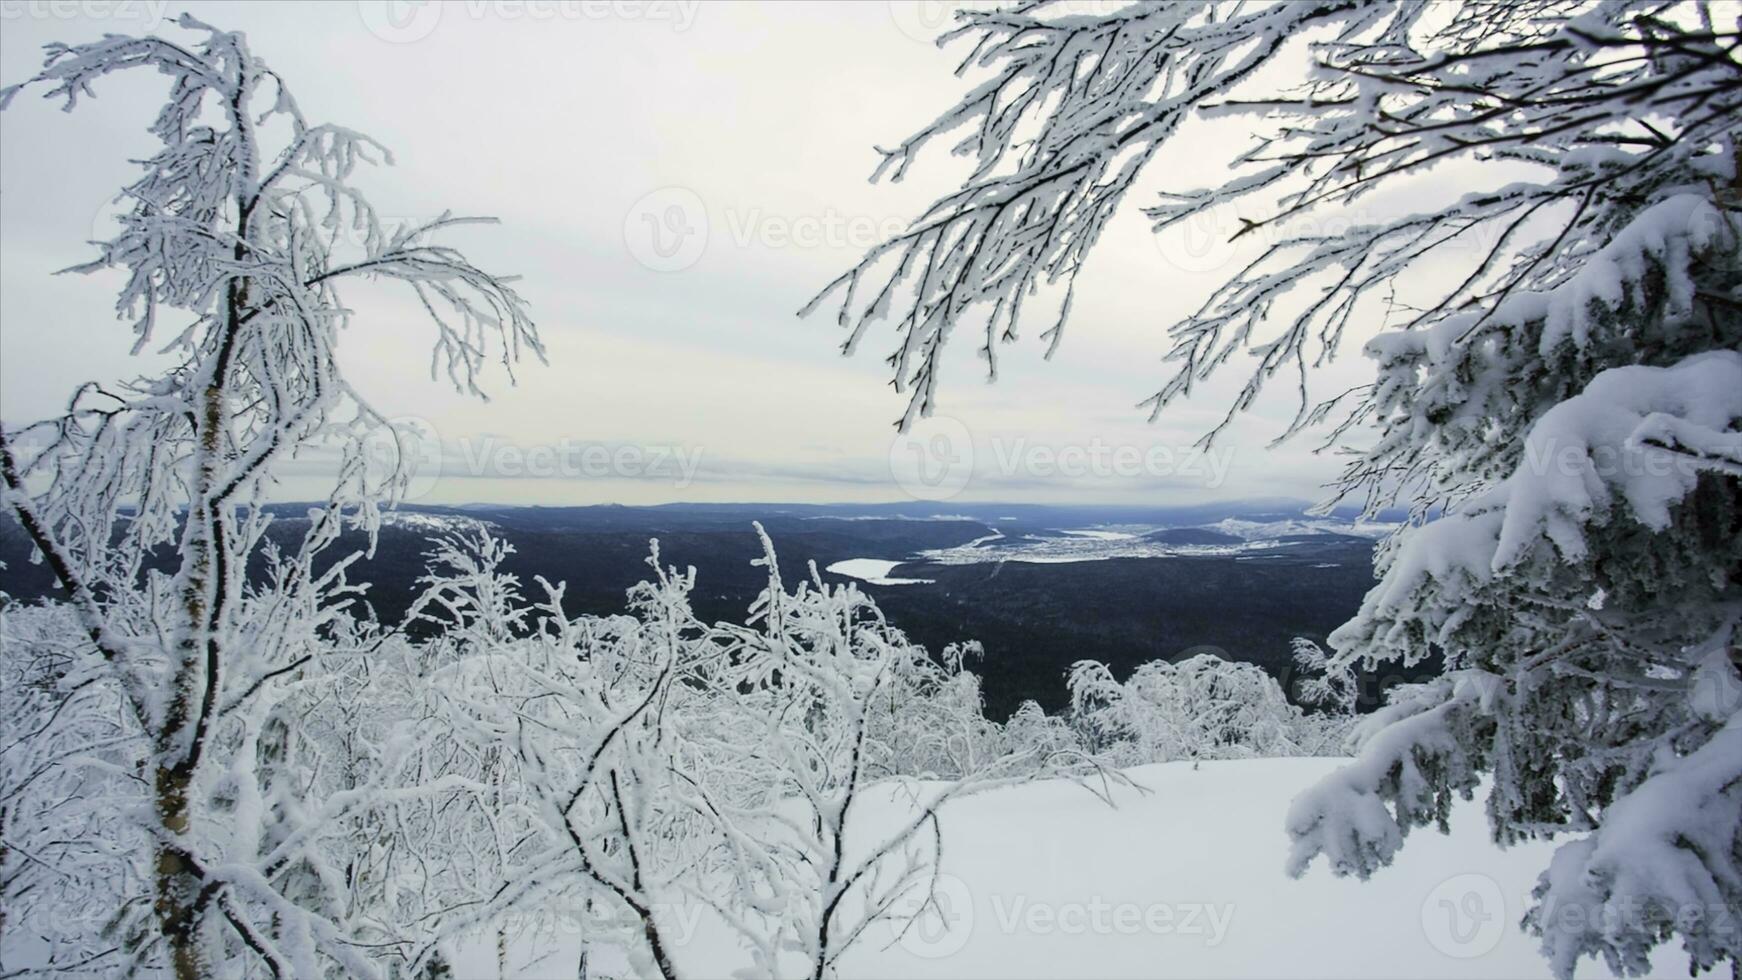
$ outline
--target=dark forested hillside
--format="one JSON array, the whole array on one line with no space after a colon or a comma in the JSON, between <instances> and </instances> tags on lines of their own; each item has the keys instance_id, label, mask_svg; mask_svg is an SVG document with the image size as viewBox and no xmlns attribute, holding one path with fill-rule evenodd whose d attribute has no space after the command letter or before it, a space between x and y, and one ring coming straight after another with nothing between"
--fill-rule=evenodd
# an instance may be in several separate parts
<instances>
[{"instance_id":1,"label":"dark forested hillside","mask_svg":"<svg viewBox=\"0 0 1742 980\"><path fill-rule=\"evenodd\" d=\"M1321 638L1355 611L1372 578L1370 539L1335 534L1290 535L1285 547L1248 554L1184 554L1161 557L1039 562L1015 560L946 565L920 559L899 566L899 577L932 580L924 585L863 584L894 624L935 652L949 642L978 640L986 655L974 668L983 676L988 715L1003 717L1028 698L1053 711L1065 704L1064 674L1077 659L1098 659L1123 672L1141 663L1207 651L1259 665L1288 682L1292 637ZM1174 509L1002 507L951 508L955 513L872 507L735 506L408 509L383 528L374 558L362 563L354 577L372 584L367 598L381 622L399 622L413 598L429 535L482 520L516 547L506 566L531 590L536 575L566 583L570 612L604 614L622 611L625 590L648 576L649 539L658 539L664 563L699 569L694 603L704 620L739 620L764 584L753 521L761 521L775 542L787 582L808 576L812 561L828 581L847 581L826 567L850 558L910 559L929 549L953 548L1001 530L1009 541L1060 535L1059 529L1094 524L1182 524L1141 533L1143 540L1207 551L1242 540L1224 531L1182 522L1210 522L1231 516L1254 520L1298 518L1300 505L1268 502ZM9 523L0 528L0 588L21 600L42 595L49 585L45 569L30 563L19 530ZM273 532L288 542L302 533L300 510L286 506Z\"/></svg>"}]
</instances>

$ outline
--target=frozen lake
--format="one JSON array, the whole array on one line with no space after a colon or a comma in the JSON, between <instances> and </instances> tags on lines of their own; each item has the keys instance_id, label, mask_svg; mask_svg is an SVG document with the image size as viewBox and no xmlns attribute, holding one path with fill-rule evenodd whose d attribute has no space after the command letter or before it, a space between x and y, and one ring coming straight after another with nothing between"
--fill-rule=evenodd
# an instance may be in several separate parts
<instances>
[{"instance_id":1,"label":"frozen lake","mask_svg":"<svg viewBox=\"0 0 1742 980\"><path fill-rule=\"evenodd\" d=\"M826 571L862 580L870 584L885 585L929 584L934 580L924 579L890 578L889 573L903 562L895 560L857 558L838 561L827 566Z\"/></svg>"}]
</instances>

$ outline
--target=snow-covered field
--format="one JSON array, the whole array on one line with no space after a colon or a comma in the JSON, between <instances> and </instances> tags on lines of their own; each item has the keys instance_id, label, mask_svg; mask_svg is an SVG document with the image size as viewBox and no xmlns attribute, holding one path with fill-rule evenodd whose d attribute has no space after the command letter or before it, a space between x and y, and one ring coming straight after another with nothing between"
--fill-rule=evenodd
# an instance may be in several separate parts
<instances>
[{"instance_id":1,"label":"snow-covered field","mask_svg":"<svg viewBox=\"0 0 1742 980\"><path fill-rule=\"evenodd\" d=\"M1056 534L1020 534L1011 542L1001 530L992 527L992 533L959 545L921 551L907 560L947 565L958 565L1014 561L1040 564L1085 562L1121 558L1208 557L1264 557L1296 546L1297 542L1284 539L1301 536L1338 535L1378 539L1398 529L1396 524L1350 522L1328 519L1305 519L1264 522L1229 519L1201 527L1229 537L1225 543L1171 543L1149 539L1146 534L1167 529L1160 525L1127 525L1058 529ZM931 580L889 577L889 572L902 561L857 557L833 563L825 570L879 585L926 584Z\"/></svg>"},{"instance_id":2,"label":"snow-covered field","mask_svg":"<svg viewBox=\"0 0 1742 980\"><path fill-rule=\"evenodd\" d=\"M1024 535L1013 543L997 547L987 546L1005 535L982 538L963 545L919 552L918 560L939 564L954 565L1012 561L1035 563L1065 563L1127 558L1261 556L1294 546L1294 542L1280 540L1281 535L1333 533L1355 534L1356 525L1349 524L1347 533L1288 521L1277 525L1246 524L1241 533L1215 525L1209 527L1243 539L1216 544L1180 544L1155 541L1139 536L1160 527L1144 527L1131 532L1096 529L1063 530L1057 535ZM1266 527L1277 527L1276 535L1261 536L1258 531Z\"/></svg>"},{"instance_id":3,"label":"snow-covered field","mask_svg":"<svg viewBox=\"0 0 1742 980\"><path fill-rule=\"evenodd\" d=\"M1295 519L1279 521L1259 522L1234 518L1229 518L1203 527L1250 540L1267 540L1286 536L1325 533L1379 539L1396 532L1400 525L1394 523L1334 520L1330 519Z\"/></svg>"},{"instance_id":4,"label":"snow-covered field","mask_svg":"<svg viewBox=\"0 0 1742 980\"><path fill-rule=\"evenodd\" d=\"M1532 939L1517 928L1536 878L1553 845L1535 844L1500 852L1488 839L1480 799L1455 808L1450 836L1418 831L1393 866L1366 883L1334 877L1320 864L1299 881L1286 878L1283 814L1293 796L1344 760L1294 758L1147 766L1129 773L1148 792L1120 789L1111 808L1080 787L1061 782L1032 784L954 801L943 810L944 850L939 900L947 916L922 916L902 935L881 925L841 965L846 978L1295 977L1527 978L1549 976ZM672 912L680 941L673 957L689 977L724 977L745 966L746 958L719 923L691 909ZM511 975L526 978L574 978L579 936L559 926L541 936L520 936L511 954ZM482 943L458 957L457 976L496 978L494 945ZM866 835L892 824L907 805L888 793L864 813ZM623 967L621 951L595 947L589 957L592 976L607 976ZM1686 976L1685 956L1660 950L1652 975ZM1587 960L1579 976L1608 976L1603 966Z\"/></svg>"},{"instance_id":5,"label":"snow-covered field","mask_svg":"<svg viewBox=\"0 0 1742 980\"><path fill-rule=\"evenodd\" d=\"M1104 541L1117 541L1133 539L1138 535L1131 532L1096 529L1066 529L1059 532L1065 535Z\"/></svg>"},{"instance_id":6,"label":"snow-covered field","mask_svg":"<svg viewBox=\"0 0 1742 980\"><path fill-rule=\"evenodd\" d=\"M413 511L386 511L380 515L381 524L431 535L463 533L484 529L495 532L500 526L490 521L455 515L425 513Z\"/></svg>"}]
</instances>

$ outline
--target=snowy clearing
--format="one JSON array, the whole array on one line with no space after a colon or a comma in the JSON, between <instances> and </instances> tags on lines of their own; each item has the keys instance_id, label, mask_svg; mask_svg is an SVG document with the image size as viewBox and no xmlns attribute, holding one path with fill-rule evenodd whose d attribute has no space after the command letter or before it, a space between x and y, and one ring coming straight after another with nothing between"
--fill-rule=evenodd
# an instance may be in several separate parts
<instances>
[{"instance_id":1,"label":"snowy clearing","mask_svg":"<svg viewBox=\"0 0 1742 980\"><path fill-rule=\"evenodd\" d=\"M1059 529L1056 535L1025 534L1014 542L988 548L988 544L1006 537L1001 533L952 547L921 551L916 559L932 563L951 565L1014 561L1045 564L1108 560L1118 558L1221 557L1280 551L1297 544L1284 538L1315 535L1334 535L1378 539L1395 531L1398 525L1330 520L1295 520L1264 522L1229 519L1200 527L1240 539L1226 543L1176 543L1153 540L1145 535L1172 529L1159 526L1127 526L1119 530L1094 528Z\"/></svg>"},{"instance_id":2,"label":"snowy clearing","mask_svg":"<svg viewBox=\"0 0 1742 980\"><path fill-rule=\"evenodd\" d=\"M1315 534L1336 534L1376 539L1383 538L1397 531L1401 525L1393 523L1331 520L1327 519L1260 522L1231 517L1204 527L1249 540L1274 539L1287 536Z\"/></svg>"},{"instance_id":3,"label":"snowy clearing","mask_svg":"<svg viewBox=\"0 0 1742 980\"><path fill-rule=\"evenodd\" d=\"M842 963L842 977L982 978L1151 977L1530 978L1551 975L1533 939L1516 926L1552 844L1534 843L1503 852L1489 841L1480 799L1455 806L1449 836L1419 831L1392 866L1365 883L1334 877L1320 864L1296 881L1282 872L1289 848L1281 818L1293 796L1348 760L1295 758L1150 765L1129 772L1147 792L1119 789L1113 809L1070 782L1048 781L954 801L943 809L944 856L938 894L945 918L929 913L898 937L899 924L883 924ZM747 960L718 921L690 907L672 910L675 963L694 977L727 977ZM572 977L581 939L554 909L544 931L515 939L510 976L540 980ZM910 810L894 792L883 792L862 816L860 844ZM461 950L455 964L457 976L496 978L494 941ZM621 950L595 945L588 954L592 976L605 976L625 962ZM1686 976L1686 956L1664 948L1653 958L1654 976ZM1587 959L1578 976L1607 977L1607 969Z\"/></svg>"},{"instance_id":4,"label":"snowy clearing","mask_svg":"<svg viewBox=\"0 0 1742 980\"><path fill-rule=\"evenodd\" d=\"M1066 531L1064 536L1026 535L1015 543L997 547L987 547L988 539L982 539L952 548L927 550L920 553L919 559L932 563L951 565L1012 561L1035 563L1055 563L1097 561L1118 558L1160 558L1182 556L1225 556L1260 550L1273 550L1283 544L1276 541L1244 541L1236 544L1194 545L1164 544L1130 536L1120 537L1082 536Z\"/></svg>"},{"instance_id":5,"label":"snowy clearing","mask_svg":"<svg viewBox=\"0 0 1742 980\"><path fill-rule=\"evenodd\" d=\"M1129 540L1135 538L1136 534L1128 532L1094 529L1064 529L1059 533L1084 538L1106 541L1114 541Z\"/></svg>"}]
</instances>

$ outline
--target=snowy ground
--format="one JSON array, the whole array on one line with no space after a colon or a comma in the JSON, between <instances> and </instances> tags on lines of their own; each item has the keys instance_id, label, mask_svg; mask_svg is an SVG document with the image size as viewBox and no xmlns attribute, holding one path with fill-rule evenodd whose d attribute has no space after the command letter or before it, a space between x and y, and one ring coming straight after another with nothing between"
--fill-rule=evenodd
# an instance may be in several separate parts
<instances>
[{"instance_id":1,"label":"snowy ground","mask_svg":"<svg viewBox=\"0 0 1742 980\"><path fill-rule=\"evenodd\" d=\"M1340 760L1271 759L1143 767L1130 774L1152 792L1120 791L1116 810L1069 783L1035 784L956 801L944 810L945 853L940 897L950 920L922 919L898 939L885 927L844 963L843 977L987 978L1136 977L1320 977L1523 978L1549 975L1532 939L1517 928L1532 886L1553 845L1540 844L1499 851L1488 841L1480 798L1455 810L1450 837L1418 830L1395 865L1367 883L1334 878L1320 865L1298 882L1282 874L1287 842L1280 826L1289 799ZM700 915L679 913L677 963L691 977L727 977L745 960L725 931ZM541 937L523 937L515 943L510 974L528 978L573 978L579 938L559 928ZM481 944L458 958L456 976L496 978L494 947ZM1660 950L1654 976L1686 976L1686 956ZM612 975L624 961L616 949L593 951L592 976ZM891 802L866 815L871 823L888 824L905 805ZM1587 960L1579 976L1608 976L1603 966Z\"/></svg>"},{"instance_id":2,"label":"snowy ground","mask_svg":"<svg viewBox=\"0 0 1742 980\"><path fill-rule=\"evenodd\" d=\"M1158 525L1127 525L1100 528L1060 529L1058 535L1022 535L1016 540L992 548L987 545L1004 537L1001 533L952 547L920 551L918 560L938 564L954 565L1014 561L1034 563L1069 563L1124 558L1242 556L1263 558L1298 546L1297 536L1333 534L1377 539L1396 529L1396 525L1355 523L1330 520L1293 520L1264 523L1231 519L1203 527L1241 540L1212 544L1175 544L1150 539L1144 535L1165 529Z\"/></svg>"},{"instance_id":3,"label":"snowy ground","mask_svg":"<svg viewBox=\"0 0 1742 980\"><path fill-rule=\"evenodd\" d=\"M1248 539L1271 539L1293 535L1327 533L1379 539L1395 532L1400 525L1394 523L1353 521L1326 519L1294 519L1281 521L1257 522L1235 518L1229 518L1203 527Z\"/></svg>"}]
</instances>

